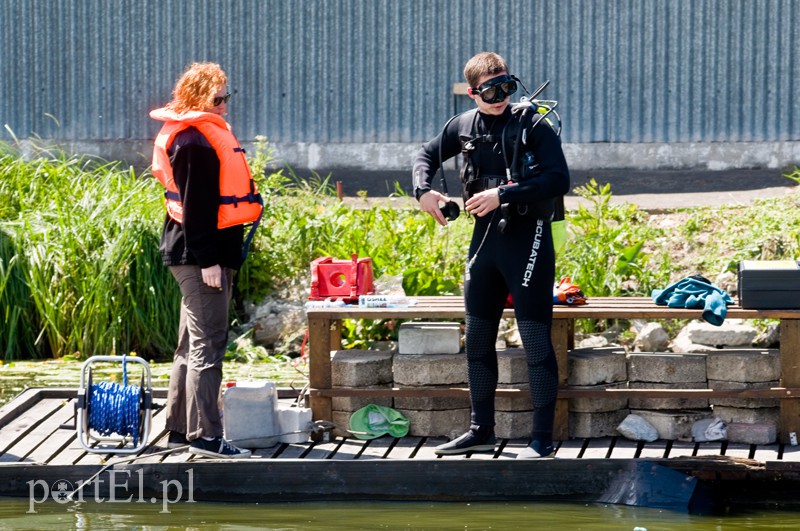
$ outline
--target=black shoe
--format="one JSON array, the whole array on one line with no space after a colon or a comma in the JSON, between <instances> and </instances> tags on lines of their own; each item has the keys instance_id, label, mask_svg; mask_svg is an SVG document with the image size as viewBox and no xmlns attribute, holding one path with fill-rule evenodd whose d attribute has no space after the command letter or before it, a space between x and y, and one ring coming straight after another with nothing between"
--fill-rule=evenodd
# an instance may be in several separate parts
<instances>
[{"instance_id":1,"label":"black shoe","mask_svg":"<svg viewBox=\"0 0 800 531\"><path fill-rule=\"evenodd\" d=\"M247 458L251 456L251 451L249 450L238 448L221 437L217 437L210 441L200 438L192 441L189 450L190 453L209 457L226 458L234 459L239 458Z\"/></svg>"},{"instance_id":2,"label":"black shoe","mask_svg":"<svg viewBox=\"0 0 800 531\"><path fill-rule=\"evenodd\" d=\"M473 452L485 452L494 451L496 440L494 433L493 428L480 428L473 426L469 431L450 442L440 445L435 448L435 454L440 455L455 455Z\"/></svg>"},{"instance_id":3,"label":"black shoe","mask_svg":"<svg viewBox=\"0 0 800 531\"><path fill-rule=\"evenodd\" d=\"M174 431L170 431L168 439L167 448L174 449L189 445L189 441L187 439L185 434L178 432Z\"/></svg>"}]
</instances>

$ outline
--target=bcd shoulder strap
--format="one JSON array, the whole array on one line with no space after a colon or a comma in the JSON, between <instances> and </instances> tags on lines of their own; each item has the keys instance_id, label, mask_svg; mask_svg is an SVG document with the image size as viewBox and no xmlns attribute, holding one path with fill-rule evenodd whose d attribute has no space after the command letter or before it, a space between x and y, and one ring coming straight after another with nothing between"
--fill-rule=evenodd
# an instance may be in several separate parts
<instances>
[{"instance_id":1,"label":"bcd shoulder strap","mask_svg":"<svg viewBox=\"0 0 800 531\"><path fill-rule=\"evenodd\" d=\"M520 148L527 143L527 136L538 126L543 125L551 127L556 134L560 134L560 120L556 123L546 118L554 108L540 105L535 101L515 105L512 109L512 113L519 113L518 126L521 130L521 134L515 140L511 166L512 178L518 183L534 177L540 173L539 166L535 159L532 149L525 149L524 154ZM564 219L564 200L563 195L546 199L542 199L523 205L517 204L516 209L520 215L531 215L548 218L552 221L560 221Z\"/></svg>"}]
</instances>

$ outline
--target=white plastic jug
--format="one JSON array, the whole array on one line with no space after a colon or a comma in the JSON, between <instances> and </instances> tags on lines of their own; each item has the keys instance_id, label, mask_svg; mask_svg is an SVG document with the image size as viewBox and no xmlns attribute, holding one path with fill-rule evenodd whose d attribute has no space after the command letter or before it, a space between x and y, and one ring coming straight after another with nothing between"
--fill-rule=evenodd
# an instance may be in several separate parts
<instances>
[{"instance_id":1,"label":"white plastic jug","mask_svg":"<svg viewBox=\"0 0 800 531\"><path fill-rule=\"evenodd\" d=\"M266 381L259 382L239 382L225 389L222 396L223 414L223 426L225 434L225 438L237 446L250 449L273 447L279 442L278 405L277 389L274 383Z\"/></svg>"}]
</instances>

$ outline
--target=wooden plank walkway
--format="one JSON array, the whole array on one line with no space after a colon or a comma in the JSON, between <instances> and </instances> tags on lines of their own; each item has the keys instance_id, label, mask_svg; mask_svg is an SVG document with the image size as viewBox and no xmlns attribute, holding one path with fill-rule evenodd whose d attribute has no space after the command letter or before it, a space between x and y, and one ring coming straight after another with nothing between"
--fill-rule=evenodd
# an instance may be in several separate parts
<instances>
[{"instance_id":1,"label":"wooden plank walkway","mask_svg":"<svg viewBox=\"0 0 800 531\"><path fill-rule=\"evenodd\" d=\"M29 389L0 409L0 495L27 496L32 482L64 479L78 484L105 470L124 471L126 480L144 482L144 490L157 494L164 482L192 480L196 498L228 501L356 498L395 499L531 499L569 496L573 499L594 500L615 476L622 474L630 460L649 460L692 474L724 481L727 473L734 480L789 481L792 487L800 486L800 448L781 444L759 446L673 441L633 442L620 437L558 441L554 459L516 461L517 452L527 444L525 440L499 440L495 453L480 453L457 456L436 456L432 450L446 439L439 437L380 438L366 441L353 438L338 438L326 443L282 444L259 450L248 460L220 460L199 458L185 451L167 451L163 406L166 390L154 390L155 408L148 445L136 456L86 452L79 444L74 426L77 391L66 389Z\"/></svg>"}]
</instances>

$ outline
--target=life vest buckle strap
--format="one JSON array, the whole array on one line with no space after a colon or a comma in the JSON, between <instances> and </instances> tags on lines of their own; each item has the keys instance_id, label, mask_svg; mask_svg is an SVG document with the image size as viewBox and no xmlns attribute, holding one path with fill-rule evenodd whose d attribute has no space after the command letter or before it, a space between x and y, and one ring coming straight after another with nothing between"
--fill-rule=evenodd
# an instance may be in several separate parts
<instances>
[{"instance_id":1,"label":"life vest buckle strap","mask_svg":"<svg viewBox=\"0 0 800 531\"><path fill-rule=\"evenodd\" d=\"M233 204L235 207L240 202L257 203L263 205L263 201L260 194L256 193L249 193L243 196L220 196L220 204Z\"/></svg>"}]
</instances>

